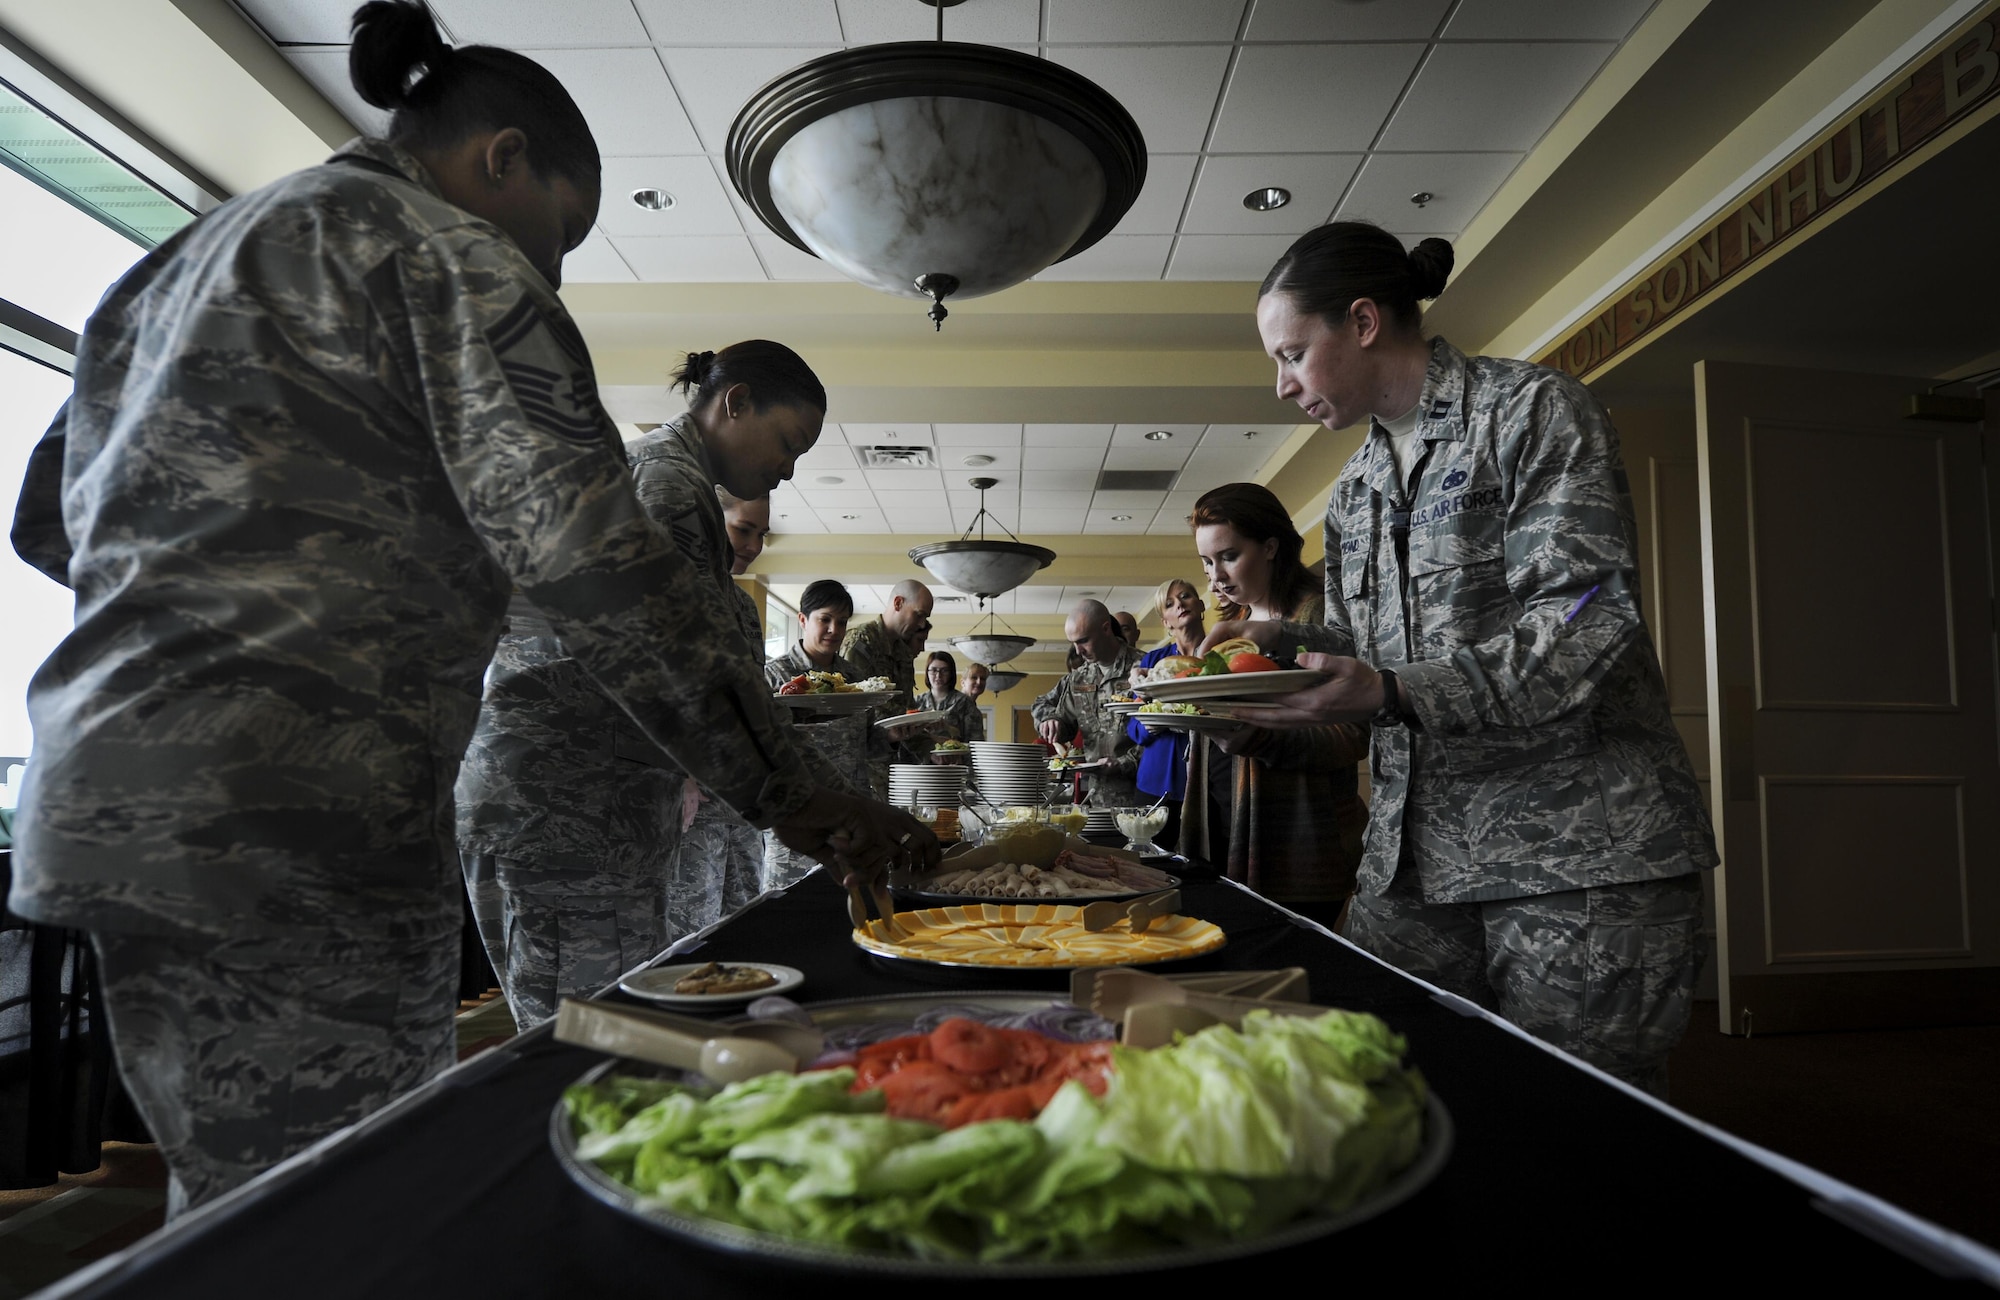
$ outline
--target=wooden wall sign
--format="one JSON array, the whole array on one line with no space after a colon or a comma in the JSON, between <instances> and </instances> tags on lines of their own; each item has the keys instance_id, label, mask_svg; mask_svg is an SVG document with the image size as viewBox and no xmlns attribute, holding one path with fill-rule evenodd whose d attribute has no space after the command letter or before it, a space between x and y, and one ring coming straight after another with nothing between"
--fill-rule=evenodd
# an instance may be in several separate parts
<instances>
[{"instance_id":1,"label":"wooden wall sign","mask_svg":"<svg viewBox=\"0 0 2000 1300\"><path fill-rule=\"evenodd\" d=\"M1899 77L1764 178L1757 187L1701 229L1537 359L1541 363L1585 379L1806 228L1904 166L1918 149L2000 93L2000 3L1995 3L1925 51Z\"/></svg>"}]
</instances>

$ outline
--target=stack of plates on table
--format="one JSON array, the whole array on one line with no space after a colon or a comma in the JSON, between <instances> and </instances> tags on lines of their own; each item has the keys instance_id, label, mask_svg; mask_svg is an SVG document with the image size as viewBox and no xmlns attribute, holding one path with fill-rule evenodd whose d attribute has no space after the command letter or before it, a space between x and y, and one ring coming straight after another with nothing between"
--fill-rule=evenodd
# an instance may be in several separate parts
<instances>
[{"instance_id":1,"label":"stack of plates on table","mask_svg":"<svg viewBox=\"0 0 2000 1300\"><path fill-rule=\"evenodd\" d=\"M1098 834L1109 835L1119 833L1116 821L1115 809L1106 808L1086 807L1087 819L1082 833L1086 835Z\"/></svg>"},{"instance_id":2,"label":"stack of plates on table","mask_svg":"<svg viewBox=\"0 0 2000 1300\"><path fill-rule=\"evenodd\" d=\"M1043 804L1048 798L1050 780L1047 751L1037 744L971 741L973 780L983 800L996 807Z\"/></svg>"},{"instance_id":3,"label":"stack of plates on table","mask_svg":"<svg viewBox=\"0 0 2000 1300\"><path fill-rule=\"evenodd\" d=\"M893 805L906 808L914 804L939 808L957 808L969 774L964 767L927 764L892 764L889 769L888 800Z\"/></svg>"}]
</instances>

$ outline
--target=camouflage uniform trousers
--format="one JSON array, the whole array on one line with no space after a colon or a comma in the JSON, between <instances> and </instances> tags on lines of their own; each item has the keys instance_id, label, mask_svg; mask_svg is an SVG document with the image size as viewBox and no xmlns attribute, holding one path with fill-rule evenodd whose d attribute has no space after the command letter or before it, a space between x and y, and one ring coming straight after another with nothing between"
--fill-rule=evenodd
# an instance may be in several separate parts
<instances>
[{"instance_id":1,"label":"camouflage uniform trousers","mask_svg":"<svg viewBox=\"0 0 2000 1300\"><path fill-rule=\"evenodd\" d=\"M760 895L765 834L742 819L711 795L698 808L691 823L684 829L674 855L666 902L666 943L706 927L739 911Z\"/></svg>"},{"instance_id":2,"label":"camouflage uniform trousers","mask_svg":"<svg viewBox=\"0 0 2000 1300\"><path fill-rule=\"evenodd\" d=\"M475 921L518 1028L524 1030L554 1017L561 998L594 994L666 947L664 874L649 880L634 878L630 889L602 890L599 875L588 892L565 887L561 872L536 873L548 877L528 888L503 883L503 878L525 874L516 864L495 855L464 854L462 863Z\"/></svg>"},{"instance_id":3,"label":"camouflage uniform trousers","mask_svg":"<svg viewBox=\"0 0 2000 1300\"><path fill-rule=\"evenodd\" d=\"M1414 871L1405 866L1382 896L1355 895L1348 917L1348 937L1357 945L1399 968L1496 1012L1529 1033L1659 1097L1666 1096L1667 1059L1687 1025L1695 983L1705 954L1701 925L1701 882L1698 874L1482 902L1433 904L1421 900Z\"/></svg>"},{"instance_id":4,"label":"camouflage uniform trousers","mask_svg":"<svg viewBox=\"0 0 2000 1300\"><path fill-rule=\"evenodd\" d=\"M322 1138L360 1120L449 1066L454 1058L459 945L456 934L405 942L280 939L189 939L100 931L93 934L112 1035L125 1085L157 1141L170 1172L168 1217L217 1197Z\"/></svg>"}]
</instances>

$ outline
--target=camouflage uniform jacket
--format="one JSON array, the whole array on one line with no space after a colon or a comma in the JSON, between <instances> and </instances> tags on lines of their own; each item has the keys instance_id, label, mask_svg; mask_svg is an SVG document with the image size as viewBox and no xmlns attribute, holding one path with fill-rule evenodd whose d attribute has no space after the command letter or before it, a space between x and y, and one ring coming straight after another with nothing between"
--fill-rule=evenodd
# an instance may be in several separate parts
<instances>
[{"instance_id":1,"label":"camouflage uniform jacket","mask_svg":"<svg viewBox=\"0 0 2000 1300\"><path fill-rule=\"evenodd\" d=\"M1128 733L1125 719L1106 708L1113 697L1126 689L1132 669L1142 655L1138 649L1123 644L1116 659L1103 663L1086 662L1067 672L1051 690L1035 700L1031 712L1037 726L1054 717L1077 727L1075 742L1093 758L1112 758L1112 765L1092 773L1093 786L1100 789L1099 804L1107 794L1128 805L1136 799L1136 777L1141 749Z\"/></svg>"},{"instance_id":2,"label":"camouflage uniform jacket","mask_svg":"<svg viewBox=\"0 0 2000 1300\"><path fill-rule=\"evenodd\" d=\"M677 837L684 774L570 655L547 622L517 600L486 679L482 710L455 789L460 850L503 858L510 888L521 886L525 874L560 876L564 890L629 890L632 875L663 870ZM638 500L649 516L672 538L676 550L712 584L738 637L755 621L746 597L732 580L725 520L713 489L714 478L691 422L684 417L628 446ZM762 639L737 651L761 664Z\"/></svg>"},{"instance_id":3,"label":"camouflage uniform jacket","mask_svg":"<svg viewBox=\"0 0 2000 1300\"><path fill-rule=\"evenodd\" d=\"M1373 729L1373 802L1358 890L1380 895L1396 873L1406 835L1426 901L1469 902L1668 877L1715 865L1712 831L1682 742L1670 717L1662 673L1640 614L1634 517L1614 429L1589 391L1561 372L1522 362L1464 355L1438 338L1420 398L1419 451L1406 504L1386 434L1378 426L1343 469L1327 506L1326 625L1287 624L1309 648L1350 655L1397 673L1403 701L1420 724Z\"/></svg>"},{"instance_id":4,"label":"camouflage uniform jacket","mask_svg":"<svg viewBox=\"0 0 2000 1300\"><path fill-rule=\"evenodd\" d=\"M966 742L982 741L986 738L984 716L974 700L960 691L953 689L945 692L942 700L933 692L927 691L918 696L914 706L921 710L935 710L945 714L945 721L952 728L953 738Z\"/></svg>"},{"instance_id":5,"label":"camouflage uniform jacket","mask_svg":"<svg viewBox=\"0 0 2000 1300\"><path fill-rule=\"evenodd\" d=\"M64 440L61 516L77 603L75 628L35 675L28 703L38 742L18 817L13 907L38 921L106 931L416 941L459 929L462 888L453 838L451 795L512 585L548 616L570 650L651 736L751 818L766 823L801 806L812 785L739 642L734 614L638 506L614 426L598 402L587 347L556 294L498 229L445 202L418 160L383 141L362 139L315 166L224 204L150 253L108 293L82 334L72 401L48 437Z\"/></svg>"},{"instance_id":6,"label":"camouflage uniform jacket","mask_svg":"<svg viewBox=\"0 0 2000 1300\"><path fill-rule=\"evenodd\" d=\"M862 678L884 676L892 681L896 694L882 709L885 717L912 709L916 690L915 660L901 639L895 636L879 616L849 631L841 646L841 657L851 663ZM858 680L850 675L850 684Z\"/></svg>"}]
</instances>

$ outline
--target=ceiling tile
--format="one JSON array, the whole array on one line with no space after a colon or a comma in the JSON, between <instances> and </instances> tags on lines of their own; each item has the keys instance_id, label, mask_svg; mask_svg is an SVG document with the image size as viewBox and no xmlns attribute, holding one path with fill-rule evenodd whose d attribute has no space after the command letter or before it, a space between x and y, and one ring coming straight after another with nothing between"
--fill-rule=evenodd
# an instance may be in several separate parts
<instances>
[{"instance_id":1,"label":"ceiling tile","mask_svg":"<svg viewBox=\"0 0 2000 1300\"><path fill-rule=\"evenodd\" d=\"M1227 280L1260 282L1293 241L1296 236L1210 235L1179 236L1166 276L1167 280Z\"/></svg>"},{"instance_id":2,"label":"ceiling tile","mask_svg":"<svg viewBox=\"0 0 2000 1300\"><path fill-rule=\"evenodd\" d=\"M846 441L855 447L892 444L907 445L931 445L934 437L932 427L927 423L908 423L884 424L843 422L841 429Z\"/></svg>"},{"instance_id":3,"label":"ceiling tile","mask_svg":"<svg viewBox=\"0 0 2000 1300\"><path fill-rule=\"evenodd\" d=\"M882 533L890 531L888 523L881 511L871 508L853 508L822 512L822 521L828 533Z\"/></svg>"},{"instance_id":4,"label":"ceiling tile","mask_svg":"<svg viewBox=\"0 0 2000 1300\"><path fill-rule=\"evenodd\" d=\"M1023 429L1023 442L1029 446L1093 446L1101 448L1109 445L1115 426L1108 424L1026 424Z\"/></svg>"},{"instance_id":5,"label":"ceiling tile","mask_svg":"<svg viewBox=\"0 0 2000 1300\"><path fill-rule=\"evenodd\" d=\"M656 43L680 46L759 45L842 42L839 17L833 0L728 0L728 4L707 0L633 0ZM746 92L762 84L761 79L746 87Z\"/></svg>"},{"instance_id":6,"label":"ceiling tile","mask_svg":"<svg viewBox=\"0 0 2000 1300\"><path fill-rule=\"evenodd\" d=\"M1096 494L1089 489L1077 490L1075 486L1077 480L1072 476L1066 476L1066 485L1058 488L1038 490L1023 482L1023 500L1026 507L1039 510L1067 510L1076 512L1074 518L1080 518Z\"/></svg>"},{"instance_id":7,"label":"ceiling tile","mask_svg":"<svg viewBox=\"0 0 2000 1300\"><path fill-rule=\"evenodd\" d=\"M562 275L565 284L632 282L638 278L614 249L599 229L592 232L580 246L562 257Z\"/></svg>"},{"instance_id":8,"label":"ceiling tile","mask_svg":"<svg viewBox=\"0 0 2000 1300\"><path fill-rule=\"evenodd\" d=\"M1134 447L1176 452L1183 458L1202 440L1206 426L1198 424L1162 424L1132 423L1115 426L1112 442L1113 447ZM1154 432L1166 432L1173 436L1166 439L1150 439L1146 435Z\"/></svg>"},{"instance_id":9,"label":"ceiling tile","mask_svg":"<svg viewBox=\"0 0 2000 1300\"><path fill-rule=\"evenodd\" d=\"M937 424L932 427L936 446L978 446L985 449L996 447L1019 448L1021 441L1021 424Z\"/></svg>"},{"instance_id":10,"label":"ceiling tile","mask_svg":"<svg viewBox=\"0 0 2000 1300\"><path fill-rule=\"evenodd\" d=\"M805 506L781 514L774 510L774 534L780 536L787 534L810 534L825 533L825 528Z\"/></svg>"},{"instance_id":11,"label":"ceiling tile","mask_svg":"<svg viewBox=\"0 0 2000 1300\"><path fill-rule=\"evenodd\" d=\"M598 387L599 398L615 421L638 423L662 423L686 412L686 401L682 394L663 385L624 385L609 384Z\"/></svg>"},{"instance_id":12,"label":"ceiling tile","mask_svg":"<svg viewBox=\"0 0 2000 1300\"><path fill-rule=\"evenodd\" d=\"M874 494L864 486L858 486L850 477L844 486L826 487L811 483L795 483L800 495L815 512L823 516L830 510L874 508L876 504Z\"/></svg>"},{"instance_id":13,"label":"ceiling tile","mask_svg":"<svg viewBox=\"0 0 2000 1300\"><path fill-rule=\"evenodd\" d=\"M828 437L828 431L823 431L820 441L797 459L796 464L799 473L804 476L810 471L830 470L835 472L856 469L856 463L850 450L836 435Z\"/></svg>"},{"instance_id":14,"label":"ceiling tile","mask_svg":"<svg viewBox=\"0 0 2000 1300\"><path fill-rule=\"evenodd\" d=\"M1281 445L1293 430L1289 426L1265 424L1261 425L1217 424L1208 426L1201 439L1199 449L1205 452L1227 449L1236 450L1255 449L1267 453Z\"/></svg>"},{"instance_id":15,"label":"ceiling tile","mask_svg":"<svg viewBox=\"0 0 2000 1300\"><path fill-rule=\"evenodd\" d=\"M705 234L743 234L743 229L709 158L699 154L675 157L611 157L603 160L603 200L599 216L599 227L612 236L675 236ZM657 211L641 208L630 200L630 193L643 187L664 190L675 199L674 207Z\"/></svg>"},{"instance_id":16,"label":"ceiling tile","mask_svg":"<svg viewBox=\"0 0 2000 1300\"><path fill-rule=\"evenodd\" d=\"M1342 219L1367 219L1392 228L1410 224L1410 214L1418 214L1423 223L1433 229L1463 230L1517 165L1521 154L1411 154L1375 153L1368 158L1337 215ZM1418 192L1430 192L1434 197L1420 210L1409 201Z\"/></svg>"},{"instance_id":17,"label":"ceiling tile","mask_svg":"<svg viewBox=\"0 0 2000 1300\"><path fill-rule=\"evenodd\" d=\"M1448 40L1499 39L1595 39L1622 41L1653 6L1654 0L1461 0L1443 35ZM1313 0L1291 0L1295 3L1313 3Z\"/></svg>"},{"instance_id":18,"label":"ceiling tile","mask_svg":"<svg viewBox=\"0 0 2000 1300\"><path fill-rule=\"evenodd\" d=\"M1072 42L1154 44L1166 42L1231 42L1236 36L1244 6L1239 0L1147 0L1142 4L1114 4L1099 0L1048 0L1047 42Z\"/></svg>"},{"instance_id":19,"label":"ceiling tile","mask_svg":"<svg viewBox=\"0 0 2000 1300\"><path fill-rule=\"evenodd\" d=\"M1090 507L1094 510L1109 510L1128 511L1143 510L1149 512L1158 509L1164 500L1166 493L1162 491L1100 491L1095 492Z\"/></svg>"},{"instance_id":20,"label":"ceiling tile","mask_svg":"<svg viewBox=\"0 0 2000 1300\"><path fill-rule=\"evenodd\" d=\"M975 475L998 475L1018 472L1021 468L1022 448L1017 445L991 447L960 445L938 447L938 459L944 472L955 484ZM990 461L981 465L968 465L967 458L990 457Z\"/></svg>"},{"instance_id":21,"label":"ceiling tile","mask_svg":"<svg viewBox=\"0 0 2000 1300\"><path fill-rule=\"evenodd\" d=\"M1154 153L1147 158L1147 175L1140 194L1132 207L1113 230L1116 235L1169 234L1177 231L1193 178L1198 155Z\"/></svg>"},{"instance_id":22,"label":"ceiling tile","mask_svg":"<svg viewBox=\"0 0 2000 1300\"><path fill-rule=\"evenodd\" d=\"M1172 235L1108 236L1080 254L1046 268L1033 278L1039 281L1099 281L1156 280L1160 278L1173 242Z\"/></svg>"},{"instance_id":23,"label":"ceiling tile","mask_svg":"<svg viewBox=\"0 0 2000 1300\"><path fill-rule=\"evenodd\" d=\"M516 49L539 46L644 46L652 43L630 0L562 0L561 4L525 2L497 3L492 0L426 0L432 10L443 19L459 43L485 43Z\"/></svg>"},{"instance_id":24,"label":"ceiling tile","mask_svg":"<svg viewBox=\"0 0 2000 1300\"><path fill-rule=\"evenodd\" d=\"M1187 525L1182 516L1184 511L1178 514L1163 506L1155 515L1146 532L1152 535L1186 535Z\"/></svg>"},{"instance_id":25,"label":"ceiling tile","mask_svg":"<svg viewBox=\"0 0 2000 1300\"><path fill-rule=\"evenodd\" d=\"M1425 48L1417 44L1244 46L1235 66L1209 150L1234 153L1350 152L1368 149ZM1312 94L1300 94L1301 87L1313 87Z\"/></svg>"},{"instance_id":26,"label":"ceiling tile","mask_svg":"<svg viewBox=\"0 0 2000 1300\"><path fill-rule=\"evenodd\" d=\"M1074 468L1063 470L1043 470L1027 469L1020 475L1020 486L1023 493L1032 499L1032 503L1041 503L1049 493L1077 491L1079 483L1089 485L1095 478ZM1086 503L1091 492L1082 491Z\"/></svg>"},{"instance_id":27,"label":"ceiling tile","mask_svg":"<svg viewBox=\"0 0 2000 1300\"><path fill-rule=\"evenodd\" d=\"M702 147L654 51L645 47L620 49L541 49L524 51L558 78L577 102L604 157L676 155L700 152Z\"/></svg>"},{"instance_id":28,"label":"ceiling tile","mask_svg":"<svg viewBox=\"0 0 2000 1300\"><path fill-rule=\"evenodd\" d=\"M345 45L350 39L351 21L355 6L347 0L237 0L239 6L276 43L295 43Z\"/></svg>"},{"instance_id":29,"label":"ceiling tile","mask_svg":"<svg viewBox=\"0 0 2000 1300\"><path fill-rule=\"evenodd\" d=\"M611 241L642 280L674 282L761 282L765 277L746 236L711 235L670 237L620 237Z\"/></svg>"},{"instance_id":30,"label":"ceiling tile","mask_svg":"<svg viewBox=\"0 0 2000 1300\"><path fill-rule=\"evenodd\" d=\"M779 281L839 281L847 279L841 272L817 257L797 248L778 236L767 233L752 233L751 240L771 280ZM761 223L734 201L734 194L730 191L731 206L737 209L745 227L757 232L764 230Z\"/></svg>"},{"instance_id":31,"label":"ceiling tile","mask_svg":"<svg viewBox=\"0 0 2000 1300\"><path fill-rule=\"evenodd\" d=\"M1051 48L1048 57L1085 75L1111 93L1136 119L1150 152L1190 153L1201 150L1228 63L1230 46L1154 46ZM1318 84L1310 80L1291 84Z\"/></svg>"},{"instance_id":32,"label":"ceiling tile","mask_svg":"<svg viewBox=\"0 0 2000 1300\"><path fill-rule=\"evenodd\" d=\"M1364 41L1427 39L1432 36L1452 0L1381 0L1377 3L1335 3L1328 0L1257 0L1245 36L1251 42ZM1501 7L1512 9L1524 0L1499 0ZM1579 5L1589 5L1593 0L1574 0Z\"/></svg>"},{"instance_id":33,"label":"ceiling tile","mask_svg":"<svg viewBox=\"0 0 2000 1300\"><path fill-rule=\"evenodd\" d=\"M1150 524L1154 512L1147 510L1135 512L1092 509L1087 517L1086 530L1093 533L1144 533ZM1122 514L1126 518L1118 518Z\"/></svg>"},{"instance_id":34,"label":"ceiling tile","mask_svg":"<svg viewBox=\"0 0 2000 1300\"><path fill-rule=\"evenodd\" d=\"M1014 598L1015 612L1024 614L1033 613L1052 613L1060 611L1062 588L1058 586L1037 584L1016 588L1012 594Z\"/></svg>"},{"instance_id":35,"label":"ceiling tile","mask_svg":"<svg viewBox=\"0 0 2000 1300\"><path fill-rule=\"evenodd\" d=\"M1024 449L1023 466L1029 470L1080 469L1094 470L1103 462L1104 452L1100 447L1085 445L1065 445L1061 446L1029 446Z\"/></svg>"},{"instance_id":36,"label":"ceiling tile","mask_svg":"<svg viewBox=\"0 0 2000 1300\"><path fill-rule=\"evenodd\" d=\"M1583 88L1616 46L1606 43L1509 43L1437 45L1379 141L1380 150L1526 151L1534 145Z\"/></svg>"},{"instance_id":37,"label":"ceiling tile","mask_svg":"<svg viewBox=\"0 0 2000 1300\"><path fill-rule=\"evenodd\" d=\"M1364 157L1358 154L1300 154L1211 156L1205 159L1182 228L1185 233L1224 234L1301 234L1327 219ZM1245 195L1271 185L1289 190L1292 198L1284 207L1269 211L1253 211L1244 206Z\"/></svg>"},{"instance_id":38,"label":"ceiling tile","mask_svg":"<svg viewBox=\"0 0 2000 1300\"><path fill-rule=\"evenodd\" d=\"M662 51L669 73L708 152L721 153L725 147L728 131L737 113L755 92L778 75L811 60L834 51L826 46L811 47L747 48L670 48ZM738 5L716 5L701 0L701 8L718 13L736 13ZM787 32L788 40L801 39ZM832 0L824 0L830 13Z\"/></svg>"},{"instance_id":39,"label":"ceiling tile","mask_svg":"<svg viewBox=\"0 0 2000 1300\"><path fill-rule=\"evenodd\" d=\"M1113 447L1106 455L1103 468L1108 471L1125 470L1178 470L1188 459L1190 448L1155 447L1145 446Z\"/></svg>"},{"instance_id":40,"label":"ceiling tile","mask_svg":"<svg viewBox=\"0 0 2000 1300\"><path fill-rule=\"evenodd\" d=\"M1175 495L1199 494L1228 483L1255 481L1255 470L1261 466L1261 460L1253 464L1232 456L1217 456L1198 453L1182 470L1175 484Z\"/></svg>"},{"instance_id":41,"label":"ceiling tile","mask_svg":"<svg viewBox=\"0 0 2000 1300\"><path fill-rule=\"evenodd\" d=\"M1071 533L1079 532L1079 522L1085 517L1083 513L1073 510L1054 510L1042 508L1033 508L1022 511L1019 531L1030 534ZM1042 610L1031 610L1024 606L1019 606L1023 612L1052 612L1060 607L1055 602L1051 602Z\"/></svg>"},{"instance_id":42,"label":"ceiling tile","mask_svg":"<svg viewBox=\"0 0 2000 1300\"><path fill-rule=\"evenodd\" d=\"M830 470L798 471L795 481L805 490L812 492L816 499L825 489L837 489L845 491L864 491L868 489L867 479L858 471L850 469L843 471L835 468Z\"/></svg>"},{"instance_id":43,"label":"ceiling tile","mask_svg":"<svg viewBox=\"0 0 2000 1300\"><path fill-rule=\"evenodd\" d=\"M1040 38L1040 0L981 0L975 4L948 9L945 15L945 36L948 41L1005 45L1034 45ZM935 39L936 11L913 0L837 0L844 40L850 45Z\"/></svg>"},{"instance_id":44,"label":"ceiling tile","mask_svg":"<svg viewBox=\"0 0 2000 1300\"><path fill-rule=\"evenodd\" d=\"M945 488L945 480L936 469L870 469L863 471L863 476L870 487L877 490L910 491L921 491L934 495L941 494Z\"/></svg>"},{"instance_id":45,"label":"ceiling tile","mask_svg":"<svg viewBox=\"0 0 2000 1300\"><path fill-rule=\"evenodd\" d=\"M368 135L379 136L386 134L389 114L365 103L353 89L348 73L347 53L345 47L331 50L287 50L285 56L347 119L356 129Z\"/></svg>"}]
</instances>

